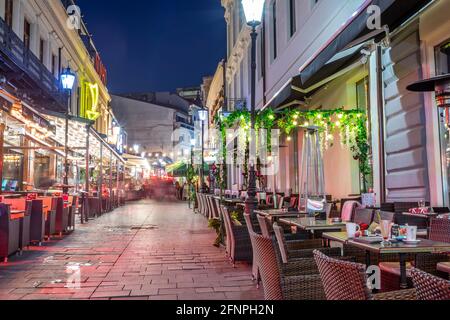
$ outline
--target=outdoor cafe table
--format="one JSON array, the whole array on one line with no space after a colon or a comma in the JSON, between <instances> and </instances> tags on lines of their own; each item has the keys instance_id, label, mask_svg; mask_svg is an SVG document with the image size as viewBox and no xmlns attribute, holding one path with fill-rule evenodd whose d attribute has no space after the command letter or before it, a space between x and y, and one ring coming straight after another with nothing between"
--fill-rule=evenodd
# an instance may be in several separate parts
<instances>
[{"instance_id":1,"label":"outdoor cafe table","mask_svg":"<svg viewBox=\"0 0 450 320\"><path fill-rule=\"evenodd\" d=\"M342 230L347 225L343 222L333 222L332 219L322 220L318 220L314 218L308 218L305 217L301 218L291 218L293 219L286 218L280 219L280 223L290 225L301 229L307 231L309 231L314 234L317 232L329 231Z\"/></svg>"},{"instance_id":2,"label":"outdoor cafe table","mask_svg":"<svg viewBox=\"0 0 450 320\"><path fill-rule=\"evenodd\" d=\"M402 289L408 288L407 279L407 258L408 254L418 254L423 253L434 254L450 252L450 243L435 242L430 240L422 240L419 244L413 245L406 244L403 242L397 242L387 246L380 243L368 244L370 243L361 242L356 239L349 239L346 232L339 232L337 233L324 233L323 238L333 242L337 242L358 248L366 252L366 262L367 266L370 266L370 253L374 253L379 255L390 254L398 254L400 262L400 272L401 276L400 284Z\"/></svg>"},{"instance_id":3,"label":"outdoor cafe table","mask_svg":"<svg viewBox=\"0 0 450 320\"><path fill-rule=\"evenodd\" d=\"M300 212L290 212L278 209L272 209L268 210L255 210L255 213L265 217L272 220L273 221L278 221L283 218L298 218L305 217L306 213Z\"/></svg>"}]
</instances>

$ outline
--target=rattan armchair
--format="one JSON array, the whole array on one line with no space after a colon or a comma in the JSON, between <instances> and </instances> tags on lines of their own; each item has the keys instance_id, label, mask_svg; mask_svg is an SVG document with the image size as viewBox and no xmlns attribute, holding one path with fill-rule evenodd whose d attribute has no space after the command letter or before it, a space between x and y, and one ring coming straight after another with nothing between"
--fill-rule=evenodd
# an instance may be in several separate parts
<instances>
[{"instance_id":1,"label":"rattan armchair","mask_svg":"<svg viewBox=\"0 0 450 320\"><path fill-rule=\"evenodd\" d=\"M283 228L276 223L273 225L274 235L275 233L276 244L279 250L276 251L280 253L281 262L286 263L290 262L294 259L311 258L314 258L313 251L319 249L325 254L338 257L342 257L342 250L339 248L323 248L323 243L321 239L314 240L292 241L286 241L286 240Z\"/></svg>"},{"instance_id":2,"label":"rattan armchair","mask_svg":"<svg viewBox=\"0 0 450 320\"><path fill-rule=\"evenodd\" d=\"M325 298L323 289L319 275L312 259L299 259L287 264L282 264L281 269L277 255L277 251L273 239L251 232L250 235L254 244L257 262L259 267L266 300L322 300Z\"/></svg>"},{"instance_id":3,"label":"rattan armchair","mask_svg":"<svg viewBox=\"0 0 450 320\"><path fill-rule=\"evenodd\" d=\"M234 266L237 261L243 261L251 263L253 259L252 244L250 239L249 232L246 226L238 223L232 219L229 211L226 207L222 206L222 210L226 227L227 235L227 250L230 259Z\"/></svg>"},{"instance_id":4,"label":"rattan armchair","mask_svg":"<svg viewBox=\"0 0 450 320\"><path fill-rule=\"evenodd\" d=\"M394 292L387 294L372 294L367 285L367 281L366 266L362 264L339 260L331 258L316 250L314 255L321 277L327 301L328 300L410 300L416 300L416 293L414 289Z\"/></svg>"},{"instance_id":5,"label":"rattan armchair","mask_svg":"<svg viewBox=\"0 0 450 320\"><path fill-rule=\"evenodd\" d=\"M428 301L433 300L450 300L450 281L436 277L430 274L424 272L415 268L411 269L411 274L416 291L418 300L424 300Z\"/></svg>"}]
</instances>

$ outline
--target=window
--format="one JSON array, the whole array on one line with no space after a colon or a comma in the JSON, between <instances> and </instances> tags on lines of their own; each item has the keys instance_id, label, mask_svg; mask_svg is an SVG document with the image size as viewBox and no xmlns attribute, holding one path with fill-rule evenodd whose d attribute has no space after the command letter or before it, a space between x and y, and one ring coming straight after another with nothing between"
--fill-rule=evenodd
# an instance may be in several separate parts
<instances>
[{"instance_id":1,"label":"window","mask_svg":"<svg viewBox=\"0 0 450 320\"><path fill-rule=\"evenodd\" d=\"M356 101L357 109L365 114L369 120L367 124L368 142L372 141L371 132L372 132L372 128L370 120L370 115L369 88L369 79L370 78L366 77L355 84L356 88ZM369 146L368 160L367 164L360 161L360 180L361 192L366 193L373 188L373 154L371 146Z\"/></svg>"},{"instance_id":2,"label":"window","mask_svg":"<svg viewBox=\"0 0 450 320\"><path fill-rule=\"evenodd\" d=\"M39 45L39 58L42 63L44 63L44 54L45 46L45 42L41 37Z\"/></svg>"},{"instance_id":3,"label":"window","mask_svg":"<svg viewBox=\"0 0 450 320\"><path fill-rule=\"evenodd\" d=\"M31 24L25 18L24 23L24 32L23 41L26 48L29 49L30 47L31 28Z\"/></svg>"},{"instance_id":4,"label":"window","mask_svg":"<svg viewBox=\"0 0 450 320\"><path fill-rule=\"evenodd\" d=\"M439 114L441 149L441 159L443 159L442 167L443 185L445 204L448 206L450 203L450 110L447 108L440 110ZM450 72L450 38L447 42L437 47L435 52L436 68L436 74L439 75L446 74Z\"/></svg>"},{"instance_id":5,"label":"window","mask_svg":"<svg viewBox=\"0 0 450 320\"><path fill-rule=\"evenodd\" d=\"M276 2L275 0L272 4L272 51L274 61L277 57L277 17Z\"/></svg>"},{"instance_id":6,"label":"window","mask_svg":"<svg viewBox=\"0 0 450 320\"><path fill-rule=\"evenodd\" d=\"M5 3L5 21L7 25L11 28L12 28L13 14L13 0L6 0Z\"/></svg>"},{"instance_id":7,"label":"window","mask_svg":"<svg viewBox=\"0 0 450 320\"><path fill-rule=\"evenodd\" d=\"M56 60L57 58L55 54L52 54L51 67L51 71L53 75L56 75L56 65L57 61Z\"/></svg>"},{"instance_id":8,"label":"window","mask_svg":"<svg viewBox=\"0 0 450 320\"><path fill-rule=\"evenodd\" d=\"M290 37L292 37L296 32L296 27L297 29L296 22L296 0L289 0L289 27Z\"/></svg>"}]
</instances>

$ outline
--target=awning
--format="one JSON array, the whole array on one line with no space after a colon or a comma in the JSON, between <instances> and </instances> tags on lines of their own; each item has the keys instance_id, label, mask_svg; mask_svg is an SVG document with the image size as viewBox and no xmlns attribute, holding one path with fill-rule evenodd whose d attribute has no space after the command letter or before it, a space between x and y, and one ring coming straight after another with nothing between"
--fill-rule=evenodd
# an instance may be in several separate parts
<instances>
[{"instance_id":1,"label":"awning","mask_svg":"<svg viewBox=\"0 0 450 320\"><path fill-rule=\"evenodd\" d=\"M312 95L316 91L325 84L357 67L362 65L361 58L362 55L361 50L365 47L366 43L364 43L343 51L337 54L329 61L310 79L306 82L302 82L301 74L289 80L282 88L266 105L265 108L269 108L278 109L283 107L287 107L293 104L298 105L302 105L305 97Z\"/></svg>"},{"instance_id":2,"label":"awning","mask_svg":"<svg viewBox=\"0 0 450 320\"><path fill-rule=\"evenodd\" d=\"M289 80L274 96L263 108L270 108L277 109L281 107L287 107L293 104L298 105L302 105L305 98L311 95L322 86L327 83L357 66L362 55L361 51L365 44L375 41L379 41L385 37L385 29L379 30L370 30L367 25L367 22L372 13L367 10L369 6L376 5L380 7L381 11L381 25L391 30L395 30L414 15L435 0L366 0L328 41L301 67L299 75Z\"/></svg>"},{"instance_id":3,"label":"awning","mask_svg":"<svg viewBox=\"0 0 450 320\"><path fill-rule=\"evenodd\" d=\"M174 177L186 177L187 175L188 168L188 164L187 164L183 162L177 162L177 163L170 165L166 167L166 172ZM205 162L204 167L204 175L209 175L209 166ZM196 172L198 171L198 168L195 168Z\"/></svg>"},{"instance_id":4,"label":"awning","mask_svg":"<svg viewBox=\"0 0 450 320\"><path fill-rule=\"evenodd\" d=\"M380 7L381 11L381 26L388 26L391 31L396 29L418 12L435 0L366 0L363 4L337 32L330 39L324 46L322 46L316 54L300 68L300 76L303 83L307 82L316 75L331 58L350 44L359 38L363 38L374 31L369 29L366 22L371 18L372 12L368 12L367 8L372 5L376 5Z\"/></svg>"}]
</instances>

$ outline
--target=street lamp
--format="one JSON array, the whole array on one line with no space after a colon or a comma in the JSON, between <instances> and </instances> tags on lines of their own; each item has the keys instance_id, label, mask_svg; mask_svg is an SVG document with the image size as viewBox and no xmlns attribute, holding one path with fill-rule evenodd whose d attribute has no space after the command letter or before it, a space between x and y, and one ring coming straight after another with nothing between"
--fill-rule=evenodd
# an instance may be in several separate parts
<instances>
[{"instance_id":1,"label":"street lamp","mask_svg":"<svg viewBox=\"0 0 450 320\"><path fill-rule=\"evenodd\" d=\"M208 110L203 107L198 111L200 122L201 120L202 126L201 149L201 167L200 171L201 183L201 193L205 193L206 191L204 177L204 132L205 122L207 121L208 115Z\"/></svg>"},{"instance_id":2,"label":"street lamp","mask_svg":"<svg viewBox=\"0 0 450 320\"><path fill-rule=\"evenodd\" d=\"M251 131L253 135L255 131L256 113L255 105L256 103L256 48L257 32L256 28L261 24L263 15L265 0L242 0L242 4L247 23L247 25L251 27L251 100ZM249 177L246 203L245 204L247 214L253 215L258 203L256 197L256 175L255 164L251 162L249 170ZM252 139L252 141L256 141L256 139Z\"/></svg>"},{"instance_id":3,"label":"street lamp","mask_svg":"<svg viewBox=\"0 0 450 320\"><path fill-rule=\"evenodd\" d=\"M69 169L68 156L69 150L68 146L69 132L69 116L71 112L71 99L73 87L75 82L76 76L71 70L69 66L60 74L61 83L63 90L67 92L68 98L67 103L67 107L65 123L65 150L64 167L63 192L65 194L67 194L69 190L68 186L69 182L68 178L69 176Z\"/></svg>"}]
</instances>

